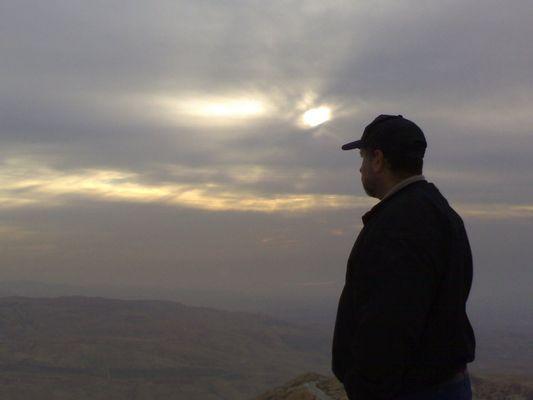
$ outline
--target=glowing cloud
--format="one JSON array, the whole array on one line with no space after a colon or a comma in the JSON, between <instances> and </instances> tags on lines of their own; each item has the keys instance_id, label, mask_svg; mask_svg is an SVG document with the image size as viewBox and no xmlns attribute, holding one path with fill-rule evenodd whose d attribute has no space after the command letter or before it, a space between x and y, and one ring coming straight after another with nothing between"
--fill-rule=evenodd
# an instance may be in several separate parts
<instances>
[{"instance_id":1,"label":"glowing cloud","mask_svg":"<svg viewBox=\"0 0 533 400\"><path fill-rule=\"evenodd\" d=\"M141 183L141 177L136 173L114 170L88 169L71 173L66 173L33 163L28 159L7 160L0 168L0 210L32 206L59 206L69 202L70 198L82 196L102 201L114 201L148 203L156 203L208 210L221 211L288 212L303 212L320 209L352 208L370 201L366 198L356 198L348 195L310 194L285 194L266 196L247 191L236 190L216 183L185 184L181 183L148 185Z\"/></svg>"},{"instance_id":2,"label":"glowing cloud","mask_svg":"<svg viewBox=\"0 0 533 400\"><path fill-rule=\"evenodd\" d=\"M168 96L162 96L157 98L154 103L156 108L164 113L172 119L178 119L183 122L182 116L191 117L197 121L201 121L205 122L216 121L216 123L225 122L236 122L264 116L269 112L270 108L265 101L253 96L247 97L235 97L231 96L221 97L207 97L198 95L181 98L176 98Z\"/></svg>"},{"instance_id":3,"label":"glowing cloud","mask_svg":"<svg viewBox=\"0 0 533 400\"><path fill-rule=\"evenodd\" d=\"M308 110L303 114L302 118L303 122L306 126L313 127L317 126L321 124L330 120L331 118L331 108L324 106L313 108Z\"/></svg>"},{"instance_id":4,"label":"glowing cloud","mask_svg":"<svg viewBox=\"0 0 533 400\"><path fill-rule=\"evenodd\" d=\"M262 103L256 100L247 100L245 99L241 100L238 99L234 100L230 100L215 102L199 102L193 105L193 110L199 115L219 117L246 118L264 113L265 109Z\"/></svg>"},{"instance_id":5,"label":"glowing cloud","mask_svg":"<svg viewBox=\"0 0 533 400\"><path fill-rule=\"evenodd\" d=\"M264 195L212 182L195 183L148 184L143 183L142 176L134 172L103 169L88 169L67 173L50 168L28 159L6 159L0 166L0 210L38 206L54 207L63 205L81 196L102 201L121 202L155 203L215 211L291 212L306 212L318 210L361 209L366 210L375 204L375 200L365 196L310 193L294 194L288 193ZM469 218L490 219L533 218L533 204L481 203L453 204L461 215ZM245 178L245 182L252 182L266 172L259 168L253 173ZM345 232L339 229L332 229L329 234L341 236ZM0 226L0 235L5 234L7 228Z\"/></svg>"}]
</instances>

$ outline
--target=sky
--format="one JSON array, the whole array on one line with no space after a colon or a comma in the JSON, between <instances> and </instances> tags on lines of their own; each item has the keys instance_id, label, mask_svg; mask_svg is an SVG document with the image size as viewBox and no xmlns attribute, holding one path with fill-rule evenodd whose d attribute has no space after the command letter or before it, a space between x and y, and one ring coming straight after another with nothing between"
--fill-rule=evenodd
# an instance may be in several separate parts
<instances>
[{"instance_id":1,"label":"sky","mask_svg":"<svg viewBox=\"0 0 533 400\"><path fill-rule=\"evenodd\" d=\"M530 155L533 144L533 3L529 1L359 1L204 0L186 1L16 1L0 1L0 281L28 280L53 283L131 285L291 297L307 294L337 299L344 282L347 256L362 225L361 216L379 201L366 195L361 185L359 153L340 151L341 144L359 139L365 126L379 114L402 114L422 127L428 143L423 172L427 180L435 184L466 223L474 258L474 280L469 303L531 307L533 222L533 170Z\"/></svg>"}]
</instances>

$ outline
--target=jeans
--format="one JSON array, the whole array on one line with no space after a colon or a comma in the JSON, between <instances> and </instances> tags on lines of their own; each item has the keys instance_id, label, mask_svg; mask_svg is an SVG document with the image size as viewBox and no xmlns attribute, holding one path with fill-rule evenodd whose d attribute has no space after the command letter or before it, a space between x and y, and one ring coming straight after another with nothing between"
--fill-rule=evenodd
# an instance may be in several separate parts
<instances>
[{"instance_id":1,"label":"jeans","mask_svg":"<svg viewBox=\"0 0 533 400\"><path fill-rule=\"evenodd\" d=\"M424 389L423 391L395 398L394 400L472 400L471 381L467 372L465 376L462 380L453 382L445 383L433 388Z\"/></svg>"}]
</instances>

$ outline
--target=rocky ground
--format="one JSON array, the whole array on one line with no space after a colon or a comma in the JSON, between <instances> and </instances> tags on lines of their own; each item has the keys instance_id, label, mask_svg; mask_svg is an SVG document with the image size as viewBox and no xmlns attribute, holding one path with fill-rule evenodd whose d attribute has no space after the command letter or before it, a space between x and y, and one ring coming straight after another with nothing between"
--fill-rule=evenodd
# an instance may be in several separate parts
<instances>
[{"instance_id":1,"label":"rocky ground","mask_svg":"<svg viewBox=\"0 0 533 400\"><path fill-rule=\"evenodd\" d=\"M306 373L295 378L283 385L268 391L257 397L253 400L348 400L341 383L335 377L329 377L314 373ZM470 374L473 396L473 400L533 400L533 386L531 381L525 381L524 379L511 376L493 376L489 378L477 376Z\"/></svg>"}]
</instances>

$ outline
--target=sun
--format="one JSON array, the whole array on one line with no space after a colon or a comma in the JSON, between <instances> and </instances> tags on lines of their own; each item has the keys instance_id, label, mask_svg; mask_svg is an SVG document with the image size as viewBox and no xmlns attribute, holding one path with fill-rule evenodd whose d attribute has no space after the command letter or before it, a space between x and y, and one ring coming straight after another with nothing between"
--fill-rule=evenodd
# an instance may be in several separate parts
<instances>
[{"instance_id":1,"label":"sun","mask_svg":"<svg viewBox=\"0 0 533 400\"><path fill-rule=\"evenodd\" d=\"M321 107L313 108L308 110L303 114L302 119L304 124L310 127L315 127L328 121L331 119L331 108L324 106L319 106Z\"/></svg>"}]
</instances>

